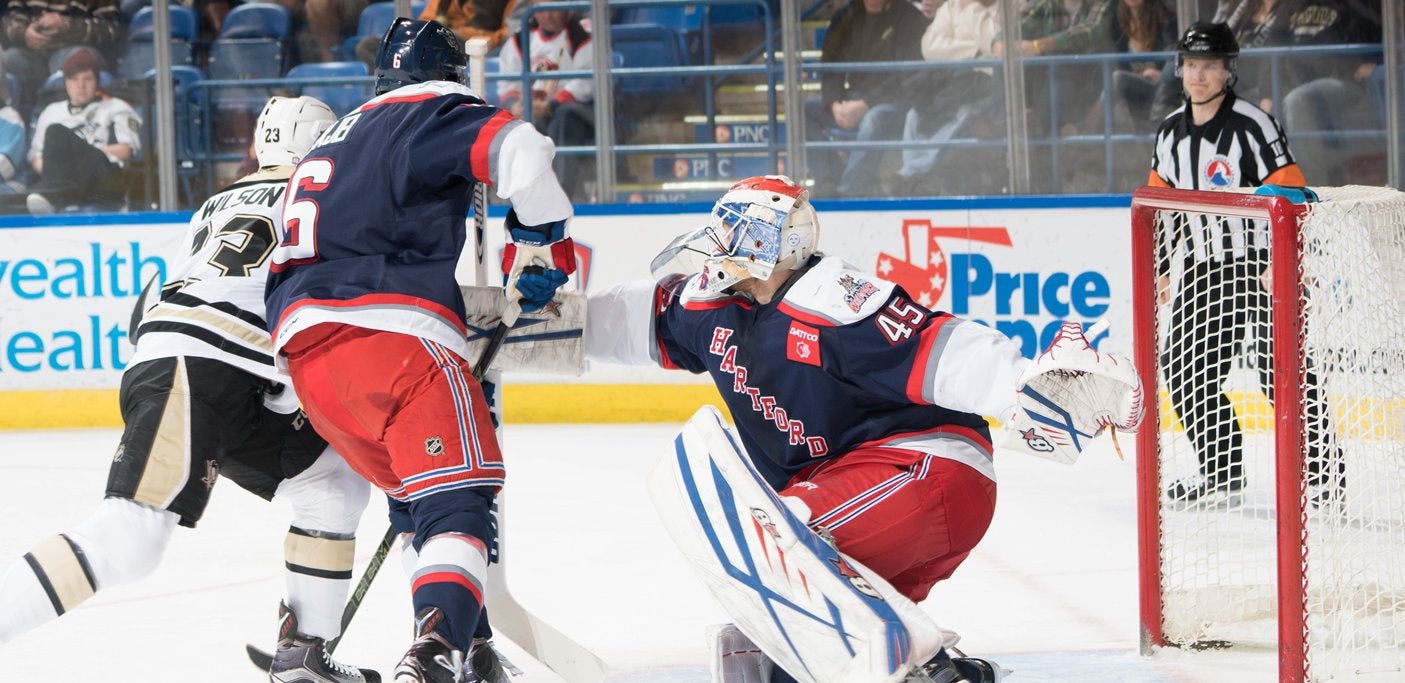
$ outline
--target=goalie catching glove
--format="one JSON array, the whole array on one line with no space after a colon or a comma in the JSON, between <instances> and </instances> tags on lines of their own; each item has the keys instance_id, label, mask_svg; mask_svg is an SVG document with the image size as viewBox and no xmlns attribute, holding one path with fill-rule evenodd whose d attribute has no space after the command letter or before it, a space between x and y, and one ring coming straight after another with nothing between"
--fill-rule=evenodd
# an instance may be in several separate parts
<instances>
[{"instance_id":1,"label":"goalie catching glove","mask_svg":"<svg viewBox=\"0 0 1405 683\"><path fill-rule=\"evenodd\" d=\"M1002 431L999 446L1072 464L1089 442L1108 427L1133 433L1140 424L1143 413L1143 394L1140 380L1130 360L1121 356L1098 352L1090 346L1080 323L1064 323L1051 345L1025 369L1017 385L1017 402Z\"/></svg>"},{"instance_id":2,"label":"goalie catching glove","mask_svg":"<svg viewBox=\"0 0 1405 683\"><path fill-rule=\"evenodd\" d=\"M531 312L540 310L552 302L558 288L566 283L569 275L575 271L576 262L573 241L565 236L566 220L558 221L538 226L528 226L521 223L514 208L507 213L506 225L511 241L505 248L502 265L507 284L506 289L509 301L520 302L522 312Z\"/></svg>"}]
</instances>

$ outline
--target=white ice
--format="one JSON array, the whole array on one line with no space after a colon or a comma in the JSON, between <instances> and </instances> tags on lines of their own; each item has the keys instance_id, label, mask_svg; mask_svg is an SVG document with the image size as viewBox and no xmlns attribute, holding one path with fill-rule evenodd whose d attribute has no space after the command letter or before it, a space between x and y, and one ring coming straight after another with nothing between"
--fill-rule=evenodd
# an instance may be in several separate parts
<instances>
[{"instance_id":1,"label":"white ice","mask_svg":"<svg viewBox=\"0 0 1405 683\"><path fill-rule=\"evenodd\" d=\"M1134 463L1117 461L1106 438L1072 467L1009 455L998 460L1000 487L995 521L986 539L949 581L939 585L924 606L942 624L963 634L962 649L1012 668L1010 683L1052 681L1275 681L1275 657L1268 652L1159 652L1150 658L1138 655ZM598 653L611 666L611 681L636 683L708 681L704 628L725 618L685 567L662 530L644 491L644 475L666 452L679 425L508 426L505 438L509 463L509 583L522 604ZM178 529L160 569L143 583L105 591L71 613L0 648L0 681L254 682L264 679L244 656L245 642L271 646L282 585L281 554L288 511L222 482L197 530ZM0 433L0 565L17 560L35 541L75 525L100 501L117 430L83 430ZM341 659L388 672L408 644L411 627L407 586L397 561L386 564L337 652ZM386 527L383 502L374 499L361 525L357 575ZM524 683L561 680L505 643L499 644L526 672Z\"/></svg>"}]
</instances>

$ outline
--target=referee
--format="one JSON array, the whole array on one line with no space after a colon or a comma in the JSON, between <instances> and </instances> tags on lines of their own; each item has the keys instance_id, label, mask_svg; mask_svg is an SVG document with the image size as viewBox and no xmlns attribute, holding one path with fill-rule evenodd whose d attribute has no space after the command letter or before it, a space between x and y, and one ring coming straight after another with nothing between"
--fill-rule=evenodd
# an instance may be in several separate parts
<instances>
[{"instance_id":1,"label":"referee","mask_svg":"<svg viewBox=\"0 0 1405 683\"><path fill-rule=\"evenodd\" d=\"M1236 495L1245 485L1242 457L1242 430L1222 386L1235 355L1246 352L1255 358L1261 390L1273 401L1272 344L1267 287L1269 236L1266 222L1182 214L1174 228L1163 233L1157 265L1158 303L1169 304L1172 255L1179 255L1181 278L1171 316L1169 344L1162 359L1171 399L1200 462L1200 475L1173 483L1166 492L1171 501L1190 503L1212 495ZM1177 75L1182 78L1185 103L1165 119L1158 130L1148 185L1201 190L1226 190L1267 184L1305 186L1305 178L1290 154L1284 132L1272 116L1233 93L1238 48L1234 34L1226 23L1196 22L1186 32L1178 44ZM1332 437L1324 402L1314 376L1308 373L1306 395L1310 485L1323 492L1324 445L1341 473L1341 459Z\"/></svg>"}]
</instances>

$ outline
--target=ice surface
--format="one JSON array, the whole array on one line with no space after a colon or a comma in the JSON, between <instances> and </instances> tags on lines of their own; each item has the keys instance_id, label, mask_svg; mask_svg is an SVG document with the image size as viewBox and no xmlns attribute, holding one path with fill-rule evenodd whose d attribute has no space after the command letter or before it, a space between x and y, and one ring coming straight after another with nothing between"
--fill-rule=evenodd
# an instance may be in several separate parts
<instances>
[{"instance_id":1,"label":"ice surface","mask_svg":"<svg viewBox=\"0 0 1405 683\"><path fill-rule=\"evenodd\" d=\"M995 521L985 541L950 580L938 586L924 607L942 624L963 634L962 648L1014 670L1008 681L1275 681L1275 657L1268 652L1160 653L1148 659L1138 655L1134 463L1117 461L1105 438L1073 467L1010 455L996 461L1001 481ZM666 452L679 425L508 426L505 440L509 462L509 581L521 603L595 651L612 666L611 681L635 683L708 681L704 628L725 618L677 556L652 510L643 486L646 473ZM81 608L0 648L0 681L254 682L265 679L246 661L244 643L271 646L282 579L282 545L289 512L222 481L198 529L178 529L157 574L135 585L105 591ZM0 433L0 564L14 562L37 540L75 525L100 501L116 430L42 431ZM408 591L398 560L386 563L339 651L341 659L388 672L408 644L411 629ZM383 502L376 498L362 521L357 574L386 528ZM526 674L524 683L561 680L503 645Z\"/></svg>"}]
</instances>

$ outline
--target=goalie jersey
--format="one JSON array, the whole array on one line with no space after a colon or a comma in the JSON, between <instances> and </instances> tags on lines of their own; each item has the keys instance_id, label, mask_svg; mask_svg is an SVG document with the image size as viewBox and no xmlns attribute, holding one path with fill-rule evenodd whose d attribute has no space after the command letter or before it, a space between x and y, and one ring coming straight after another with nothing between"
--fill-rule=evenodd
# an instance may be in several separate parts
<instances>
[{"instance_id":1,"label":"goalie jersey","mask_svg":"<svg viewBox=\"0 0 1405 683\"><path fill-rule=\"evenodd\" d=\"M761 305L747 297L709 291L700 276L667 280L656 286L624 285L591 300L585 353L595 359L634 363L646 362L711 375L759 472L777 489L818 464L858 448L913 447L931 439L954 438L970 442L982 456L965 463L994 480L989 430L983 415L1008 416L1013 406L1017 379L1028 363L1007 336L982 325L922 307L897 285L867 275L837 258L816 256L767 304ZM632 338L626 344L618 340L621 328ZM648 336L651 344L637 343L637 336Z\"/></svg>"},{"instance_id":2,"label":"goalie jersey","mask_svg":"<svg viewBox=\"0 0 1405 683\"><path fill-rule=\"evenodd\" d=\"M218 360L274 382L286 382L286 377L275 369L270 337L266 327L263 294L282 210L289 167L252 173L207 199L192 217L179 254L184 257L172 270L156 304L145 313L137 329L136 348L130 364L166 357L189 356Z\"/></svg>"}]
</instances>

